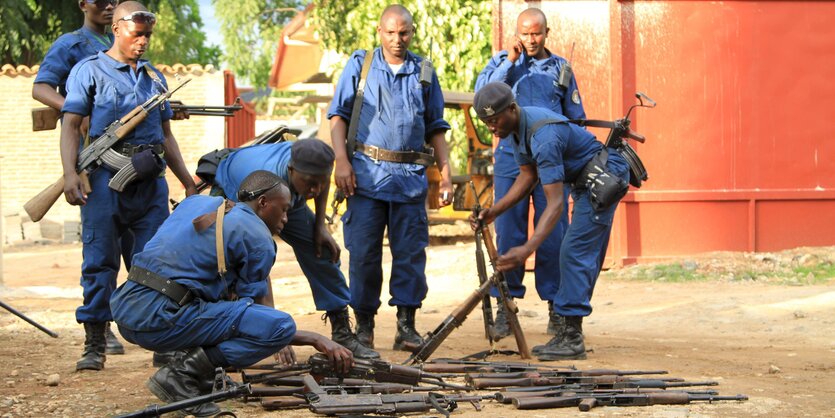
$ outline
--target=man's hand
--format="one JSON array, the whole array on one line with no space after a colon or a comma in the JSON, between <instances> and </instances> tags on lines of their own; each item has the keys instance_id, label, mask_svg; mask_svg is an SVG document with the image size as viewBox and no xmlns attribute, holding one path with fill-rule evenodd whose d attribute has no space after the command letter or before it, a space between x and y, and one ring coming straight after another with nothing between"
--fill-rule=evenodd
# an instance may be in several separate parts
<instances>
[{"instance_id":1,"label":"man's hand","mask_svg":"<svg viewBox=\"0 0 835 418\"><path fill-rule=\"evenodd\" d=\"M522 42L519 38L514 36L513 40L513 44L511 46L508 50L508 55L507 57L510 62L515 63L522 54L524 50L524 46Z\"/></svg>"},{"instance_id":2,"label":"man's hand","mask_svg":"<svg viewBox=\"0 0 835 418\"><path fill-rule=\"evenodd\" d=\"M185 196L188 197L192 195L197 194L199 193L197 188L195 184L190 184L185 187Z\"/></svg>"},{"instance_id":3,"label":"man's hand","mask_svg":"<svg viewBox=\"0 0 835 418\"><path fill-rule=\"evenodd\" d=\"M335 371L339 374L346 374L354 367L353 354L351 351L339 344L323 336L319 335L314 344L314 348L318 351L326 355L332 364Z\"/></svg>"},{"instance_id":4,"label":"man's hand","mask_svg":"<svg viewBox=\"0 0 835 418\"><path fill-rule=\"evenodd\" d=\"M172 120L182 120L189 119L190 115L187 109L185 109L178 111L174 111L173 115ZM178 100L171 100L170 102L169 100L169 105L178 104L176 105L182 106L184 105L182 101Z\"/></svg>"},{"instance_id":5,"label":"man's hand","mask_svg":"<svg viewBox=\"0 0 835 418\"><path fill-rule=\"evenodd\" d=\"M284 365L292 365L297 363L297 358L293 348L288 345L283 348L278 352L274 354L274 358L277 363Z\"/></svg>"},{"instance_id":6,"label":"man's hand","mask_svg":"<svg viewBox=\"0 0 835 418\"><path fill-rule=\"evenodd\" d=\"M322 252L322 247L326 246L331 254L331 262L335 264L339 261L341 253L341 249L333 237L328 231L326 227L323 225L314 229L314 241L316 252L316 257L320 259Z\"/></svg>"},{"instance_id":7,"label":"man's hand","mask_svg":"<svg viewBox=\"0 0 835 418\"><path fill-rule=\"evenodd\" d=\"M510 249L504 254L499 256L496 261L496 269L503 272L509 271L524 265L526 260L531 254L524 246L518 246Z\"/></svg>"},{"instance_id":8,"label":"man's hand","mask_svg":"<svg viewBox=\"0 0 835 418\"><path fill-rule=\"evenodd\" d=\"M335 170L335 178L336 186L343 191L346 197L353 196L356 185L356 177L351 164L346 158L336 159Z\"/></svg>"},{"instance_id":9,"label":"man's hand","mask_svg":"<svg viewBox=\"0 0 835 418\"><path fill-rule=\"evenodd\" d=\"M67 202L72 205L85 205L87 196L83 191L82 186L82 179L77 173L73 172L64 173L64 194Z\"/></svg>"},{"instance_id":10,"label":"man's hand","mask_svg":"<svg viewBox=\"0 0 835 418\"><path fill-rule=\"evenodd\" d=\"M495 219L496 215L493 214L492 208L485 208L480 211L477 218L475 214L471 213L468 220L473 231L475 231L479 228L491 224Z\"/></svg>"},{"instance_id":11,"label":"man's hand","mask_svg":"<svg viewBox=\"0 0 835 418\"><path fill-rule=\"evenodd\" d=\"M441 179L439 186L439 207L449 206L452 202L453 190L452 182L448 179Z\"/></svg>"}]
</instances>

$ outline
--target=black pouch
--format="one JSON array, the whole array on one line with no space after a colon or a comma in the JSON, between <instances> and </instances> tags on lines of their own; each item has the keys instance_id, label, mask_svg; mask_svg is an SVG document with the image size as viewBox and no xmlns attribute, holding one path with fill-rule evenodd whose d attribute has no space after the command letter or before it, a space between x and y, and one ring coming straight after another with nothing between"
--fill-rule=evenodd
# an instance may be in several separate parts
<instances>
[{"instance_id":1,"label":"black pouch","mask_svg":"<svg viewBox=\"0 0 835 418\"><path fill-rule=\"evenodd\" d=\"M629 183L623 179L611 172L606 165L608 158L609 149L603 148L582 170L577 182L588 189L590 201L594 210L599 212L608 208L613 204L617 203L628 191Z\"/></svg>"},{"instance_id":2,"label":"black pouch","mask_svg":"<svg viewBox=\"0 0 835 418\"><path fill-rule=\"evenodd\" d=\"M223 148L225 149L215 150L204 155L198 160L198 165L195 174L207 184L213 184L217 169L221 161L234 151L232 148Z\"/></svg>"},{"instance_id":3,"label":"black pouch","mask_svg":"<svg viewBox=\"0 0 835 418\"><path fill-rule=\"evenodd\" d=\"M146 149L131 156L131 164L136 172L138 180L145 180L157 177L164 170L165 166L163 161L160 156L151 149Z\"/></svg>"}]
</instances>

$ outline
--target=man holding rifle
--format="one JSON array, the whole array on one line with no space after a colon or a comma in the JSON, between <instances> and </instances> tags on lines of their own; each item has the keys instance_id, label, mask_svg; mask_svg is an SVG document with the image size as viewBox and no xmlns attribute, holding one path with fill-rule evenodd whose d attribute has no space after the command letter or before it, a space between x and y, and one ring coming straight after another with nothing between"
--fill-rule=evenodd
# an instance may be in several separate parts
<instances>
[{"instance_id":1,"label":"man holding rifle","mask_svg":"<svg viewBox=\"0 0 835 418\"><path fill-rule=\"evenodd\" d=\"M525 261L543 242L555 227L567 205L563 193L564 183L570 183L574 203L572 220L559 253L540 254L546 257L559 257L562 282L554 300L554 311L566 319L563 328L545 345L534 353L541 360L586 359L582 330L582 319L591 313L590 299L604 259L616 206L628 189L629 167L616 148L605 148L591 133L576 125L568 123L568 119L546 108L518 106L510 87L501 81L485 84L475 95L474 106L478 116L495 136L511 138L516 161L519 165L520 173L506 195L490 208L482 210L478 217L485 225L529 195L535 185L541 182L547 201L547 205L530 239L522 245L511 248L496 259L496 269L506 272L523 265ZM471 223L474 229L479 224L472 214Z\"/></svg>"},{"instance_id":2,"label":"man holding rifle","mask_svg":"<svg viewBox=\"0 0 835 418\"><path fill-rule=\"evenodd\" d=\"M131 230L135 235L134 253L141 251L158 227L168 216L168 188L162 173L164 169L162 157L186 189L186 196L196 193L195 185L185 166L169 124L173 114L167 104L150 111L144 120L112 148L130 159L140 178L118 192L110 189L108 184L118 170L111 167L100 167L89 174L92 191L86 194L76 167L80 145L82 119L89 116L89 133L91 138L99 138L111 122L127 114L156 94L168 90L160 72L140 58L147 49L157 18L141 4L134 1L120 3L113 13L114 44L110 49L85 59L73 68L67 83L67 96L62 109L61 153L64 176L64 196L70 204L81 205L83 254L81 283L84 289L84 304L76 310L76 320L84 325L86 337L82 357L77 364L77 369L101 370L105 364L104 335L106 322L112 320L109 304L110 296L116 285L120 252L118 241L124 231Z\"/></svg>"}]
</instances>

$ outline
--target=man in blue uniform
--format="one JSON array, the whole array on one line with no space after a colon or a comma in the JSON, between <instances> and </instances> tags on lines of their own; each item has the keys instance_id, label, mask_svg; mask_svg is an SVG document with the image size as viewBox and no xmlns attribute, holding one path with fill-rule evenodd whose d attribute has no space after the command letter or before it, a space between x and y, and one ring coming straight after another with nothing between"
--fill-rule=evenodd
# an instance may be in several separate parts
<instances>
[{"instance_id":1,"label":"man in blue uniform","mask_svg":"<svg viewBox=\"0 0 835 418\"><path fill-rule=\"evenodd\" d=\"M380 357L377 352L359 343L355 334L350 328L348 306L350 293L344 276L340 270L339 258L341 250L324 224L330 178L333 168L334 154L330 146L318 139L304 139L294 142L287 142L260 145L242 148L232 153L219 164L215 178L215 184L225 191L236 191L246 176L256 170L266 170L276 174L290 185L291 208L288 214L288 221L279 236L292 247L296 257L310 285L317 310L325 311L331 322L333 340L351 350L356 358L375 359ZM306 203L307 199L315 199L315 216ZM232 200L236 200L235 193L224 193Z\"/></svg>"},{"instance_id":2,"label":"man in blue uniform","mask_svg":"<svg viewBox=\"0 0 835 418\"><path fill-rule=\"evenodd\" d=\"M545 15L539 8L528 8L517 17L517 33L510 49L498 53L478 76L476 83L477 91L489 82L503 82L511 86L519 105L541 107L566 116L570 119L585 119L585 114L575 79L569 71L561 78L565 81L560 84L560 75L567 71L567 61L545 49L545 42L549 32ZM532 196L534 207L534 223L538 225L547 203L542 186L538 184L533 190L530 197L523 200L495 220L497 250L502 253L527 241L530 200ZM563 319L553 310L553 301L560 286L559 258L542 256L535 259L535 281L537 292L542 300L548 301L549 313L548 334L555 335ZM519 168L513 157L513 147L510 138L502 138L495 150L494 173L494 191L495 201L501 200L507 193L519 173ZM558 254L568 223L567 211L564 212L557 225L538 248L541 254ZM524 266L506 273L511 296L518 298L524 297L526 288L522 283L524 275ZM498 308L494 331L496 338L503 338L511 334L503 304L497 304ZM568 200L569 188L564 187L564 201ZM498 295L493 288L493 296Z\"/></svg>"},{"instance_id":3,"label":"man in blue uniform","mask_svg":"<svg viewBox=\"0 0 835 418\"><path fill-rule=\"evenodd\" d=\"M187 354L160 368L147 382L148 389L164 402L173 402L210 393L216 367L246 367L278 352L288 345L311 345L328 356L339 371L352 367L353 359L350 351L318 334L297 330L292 316L265 305L270 271L276 258L276 246L272 236L280 233L288 220L287 213L291 207L291 197L287 184L275 174L260 169L242 180L237 196L239 203L225 204L223 198L197 195L184 199L141 252L135 255L128 279L114 294L111 303L114 318L122 334L127 340L148 349L160 351L188 350ZM196 416L212 416L220 411L216 405L210 403L185 411Z\"/></svg>"},{"instance_id":4,"label":"man in blue uniform","mask_svg":"<svg viewBox=\"0 0 835 418\"><path fill-rule=\"evenodd\" d=\"M115 40L111 49L81 60L72 70L67 81L67 96L62 109L61 153L65 184L64 193L69 204L81 205L83 255L81 283L84 289L84 303L76 312L77 321L84 324L86 336L84 351L76 369L101 370L104 362L104 335L106 322L112 320L109 305L110 295L115 288L120 254L118 239L127 229L134 233L134 252L139 252L168 215L168 188L162 173L161 156L184 186L187 196L196 192L194 183L186 168L170 128L171 110L167 104L154 110L115 146L114 150L151 169L143 171L143 178L128 184L121 193L111 189L108 184L116 171L112 168L102 166L90 174L91 192L88 196L82 192L80 176L75 172L80 143L80 128L85 117L89 117L89 133L91 138L98 138L109 124L167 87L160 73L141 57L147 48L156 18L138 2L128 1L120 4L114 11L112 28Z\"/></svg>"},{"instance_id":5,"label":"man in blue uniform","mask_svg":"<svg viewBox=\"0 0 835 418\"><path fill-rule=\"evenodd\" d=\"M387 228L392 258L389 305L397 307L397 330L394 343L394 349L405 349L405 345L423 343L414 325L415 315L427 293L425 248L428 244L428 226L425 204L427 190L426 167L436 161L442 177L440 185L441 205L448 205L452 190L447 146L444 136L450 125L443 119L443 96L435 73L421 80L422 58L407 50L415 33L411 13L401 5L390 5L383 11L377 30L381 46L370 52L359 50L352 54L340 78L328 114L336 159L335 178L337 186L347 195L348 208L343 217L345 244L350 253L349 269L351 301L358 322L357 337L366 345L373 347L374 318L381 303L383 237ZM359 115L353 115L363 64L369 65ZM357 118L356 149L346 151L346 136L352 116ZM434 148L434 158L425 148L427 144Z\"/></svg>"},{"instance_id":6,"label":"man in blue uniform","mask_svg":"<svg viewBox=\"0 0 835 418\"><path fill-rule=\"evenodd\" d=\"M105 31L112 23L113 11L118 0L84 0L79 2L79 7L84 14L84 23L82 27L75 31L62 35L52 44L40 66L33 85L32 95L34 99L54 109L60 111L63 106L66 94L66 81L73 66L84 58L94 55L100 51L105 51L111 47L113 42L113 35ZM106 354L124 354L124 347L111 330L108 322L106 329ZM85 118L82 123L82 134L86 134L89 124L89 119ZM129 264L129 254L124 254L126 266ZM132 248L132 240L128 241Z\"/></svg>"},{"instance_id":7,"label":"man in blue uniform","mask_svg":"<svg viewBox=\"0 0 835 418\"><path fill-rule=\"evenodd\" d=\"M494 135L511 138L515 158L520 167L519 175L504 197L478 217L488 224L527 196L538 181L542 184L547 203L533 234L527 242L506 251L497 259L497 268L502 271L509 271L523 265L526 259L538 249L540 256L560 259L561 284L554 299L554 310L565 319L563 329L535 353L540 360L582 359L586 357L582 331L582 318L591 314L590 299L604 259L616 206L628 188L629 173L626 162L616 149L604 147L592 134L576 125L568 123L565 117L544 108L517 106L511 88L504 83L494 82L486 85L475 95L474 106L478 115ZM573 211L572 220L559 253L543 253L541 245L554 228L566 206L563 190L565 183L572 184ZM477 226L471 216L472 227Z\"/></svg>"}]
</instances>

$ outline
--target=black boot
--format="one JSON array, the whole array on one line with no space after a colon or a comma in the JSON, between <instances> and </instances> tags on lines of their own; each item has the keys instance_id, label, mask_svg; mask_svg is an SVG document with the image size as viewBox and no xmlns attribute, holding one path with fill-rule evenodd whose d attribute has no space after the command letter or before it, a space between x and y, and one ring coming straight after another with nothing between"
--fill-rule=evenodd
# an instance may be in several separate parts
<instances>
[{"instance_id":1,"label":"black boot","mask_svg":"<svg viewBox=\"0 0 835 418\"><path fill-rule=\"evenodd\" d=\"M156 352L153 353L152 361L153 367L159 368L166 365L170 363L178 358L184 357L187 353L187 351L179 350L174 351Z\"/></svg>"},{"instance_id":2,"label":"black boot","mask_svg":"<svg viewBox=\"0 0 835 418\"><path fill-rule=\"evenodd\" d=\"M355 315L357 323L356 332L356 337L361 344L370 349L374 349L374 328L375 324L374 319L375 314L367 314L355 311Z\"/></svg>"},{"instance_id":3,"label":"black boot","mask_svg":"<svg viewBox=\"0 0 835 418\"><path fill-rule=\"evenodd\" d=\"M497 308L496 315L492 329L494 341L498 341L512 334L512 332L508 320L506 306L497 297L496 302Z\"/></svg>"},{"instance_id":4,"label":"black boot","mask_svg":"<svg viewBox=\"0 0 835 418\"><path fill-rule=\"evenodd\" d=\"M422 345L424 341L415 328L415 318L416 308L410 307L397 306L397 329L394 342L393 349L412 352L416 348Z\"/></svg>"},{"instance_id":5,"label":"black boot","mask_svg":"<svg viewBox=\"0 0 835 418\"><path fill-rule=\"evenodd\" d=\"M361 344L356 335L351 330L349 322L349 315L348 308L346 307L340 310L327 312L327 316L331 323L332 331L332 340L337 343L347 348L353 353L354 357L361 359L380 359L379 353Z\"/></svg>"},{"instance_id":6,"label":"black boot","mask_svg":"<svg viewBox=\"0 0 835 418\"><path fill-rule=\"evenodd\" d=\"M167 403L181 401L210 393L215 378L215 368L202 348L198 347L188 352L185 356L177 358L170 363L160 368L146 383L149 390L160 399ZM188 415L199 417L213 416L220 412L219 406L211 401L194 407L186 408L180 411Z\"/></svg>"},{"instance_id":7,"label":"black boot","mask_svg":"<svg viewBox=\"0 0 835 418\"><path fill-rule=\"evenodd\" d=\"M548 302L549 310L549 322L546 331L547 335L553 335L557 341L561 340L565 332L565 318L560 315L553 310L553 302ZM533 347L532 354L537 355L547 344L545 345L538 345Z\"/></svg>"},{"instance_id":8,"label":"black boot","mask_svg":"<svg viewBox=\"0 0 835 418\"><path fill-rule=\"evenodd\" d=\"M583 340L582 327L582 317L578 316L569 316L565 318L565 332L553 338L540 350L536 354L539 361L549 361L579 359L586 359L586 353Z\"/></svg>"},{"instance_id":9,"label":"black boot","mask_svg":"<svg viewBox=\"0 0 835 418\"><path fill-rule=\"evenodd\" d=\"M124 347L118 339L115 334L111 329L111 322L106 322L105 335L106 345L105 349L105 353L111 355L120 355L125 353Z\"/></svg>"},{"instance_id":10,"label":"black boot","mask_svg":"<svg viewBox=\"0 0 835 418\"><path fill-rule=\"evenodd\" d=\"M100 322L98 323L84 323L85 335L85 341L84 350L81 358L76 365L76 370L102 370L106 361L105 348L105 332L106 322Z\"/></svg>"}]
</instances>

